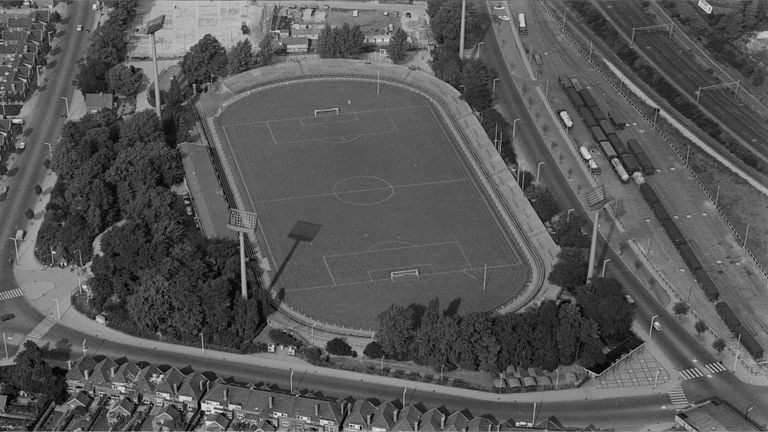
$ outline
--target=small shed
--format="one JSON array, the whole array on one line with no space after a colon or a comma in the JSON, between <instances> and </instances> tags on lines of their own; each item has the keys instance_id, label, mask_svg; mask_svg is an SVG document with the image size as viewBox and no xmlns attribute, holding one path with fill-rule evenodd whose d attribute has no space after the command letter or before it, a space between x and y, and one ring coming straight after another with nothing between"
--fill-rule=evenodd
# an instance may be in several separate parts
<instances>
[{"instance_id":1,"label":"small shed","mask_svg":"<svg viewBox=\"0 0 768 432\"><path fill-rule=\"evenodd\" d=\"M285 48L288 53L304 53L308 52L309 48L309 37L290 37L283 40L283 44Z\"/></svg>"}]
</instances>

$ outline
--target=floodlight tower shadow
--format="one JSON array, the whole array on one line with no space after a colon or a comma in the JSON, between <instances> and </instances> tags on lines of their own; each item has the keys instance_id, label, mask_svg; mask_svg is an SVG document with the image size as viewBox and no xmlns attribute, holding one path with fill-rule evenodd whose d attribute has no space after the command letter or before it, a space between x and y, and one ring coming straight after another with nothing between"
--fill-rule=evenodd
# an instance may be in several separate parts
<instances>
[{"instance_id":1,"label":"floodlight tower shadow","mask_svg":"<svg viewBox=\"0 0 768 432\"><path fill-rule=\"evenodd\" d=\"M272 290L283 273L293 255L301 242L312 242L320 230L321 225L303 221L298 221L287 236L295 241L294 242L290 250L273 276L269 289Z\"/></svg>"}]
</instances>

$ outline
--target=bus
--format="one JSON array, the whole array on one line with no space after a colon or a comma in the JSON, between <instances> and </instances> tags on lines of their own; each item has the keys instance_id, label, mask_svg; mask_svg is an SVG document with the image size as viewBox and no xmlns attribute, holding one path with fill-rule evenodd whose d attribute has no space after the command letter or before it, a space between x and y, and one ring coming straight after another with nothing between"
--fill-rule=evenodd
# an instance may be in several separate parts
<instances>
[{"instance_id":1,"label":"bus","mask_svg":"<svg viewBox=\"0 0 768 432\"><path fill-rule=\"evenodd\" d=\"M528 33L528 30L526 22L525 15L521 12L518 16L518 29L519 33L524 35Z\"/></svg>"}]
</instances>

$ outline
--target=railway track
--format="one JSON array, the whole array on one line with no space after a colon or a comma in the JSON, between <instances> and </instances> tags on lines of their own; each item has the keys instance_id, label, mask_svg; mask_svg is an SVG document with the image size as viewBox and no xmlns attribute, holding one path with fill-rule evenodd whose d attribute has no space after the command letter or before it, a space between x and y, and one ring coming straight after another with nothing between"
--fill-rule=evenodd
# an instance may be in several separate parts
<instances>
[{"instance_id":1,"label":"railway track","mask_svg":"<svg viewBox=\"0 0 768 432\"><path fill-rule=\"evenodd\" d=\"M671 78L678 87L693 100L699 87L719 84L702 71L702 66L685 55L681 55L680 47L661 33L641 33L635 35L635 47L640 51L661 71ZM719 89L701 93L700 104L719 123L746 143L759 158L768 162L768 143L764 137L768 136L768 130L765 126L765 121L756 113L750 109L737 103L735 99ZM631 2L614 2L600 4L603 10L617 28L625 34L630 36L633 27L654 25L656 24L641 8L639 4Z\"/></svg>"}]
</instances>

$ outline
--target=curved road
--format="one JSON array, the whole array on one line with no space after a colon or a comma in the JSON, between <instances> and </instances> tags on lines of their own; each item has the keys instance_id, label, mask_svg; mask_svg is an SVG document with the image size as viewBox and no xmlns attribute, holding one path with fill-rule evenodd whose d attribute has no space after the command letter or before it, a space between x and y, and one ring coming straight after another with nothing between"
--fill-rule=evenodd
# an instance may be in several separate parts
<instances>
[{"instance_id":1,"label":"curved road","mask_svg":"<svg viewBox=\"0 0 768 432\"><path fill-rule=\"evenodd\" d=\"M619 281L636 301L636 320L649 326L652 315L658 315L664 326L663 332L654 332L653 341L670 359L678 370L682 370L720 360L699 344L639 283L632 272L624 265L620 258L606 249L603 242L597 263L606 258L613 260L606 275ZM544 161L546 167L557 167L558 163L547 149L547 145L538 134L535 124L522 99L515 89L508 67L504 62L501 48L493 31L489 31L483 46L484 59L499 72L500 81L497 87L499 102L511 118L519 118L516 143L525 146L523 150L533 161ZM768 392L762 387L745 384L730 373L718 373L709 378L700 378L684 382L682 386L691 402L714 396L718 396L730 402L738 409L744 411L752 405L755 409L750 412L750 417L761 424L768 423ZM563 208L575 208L584 220L590 220L578 200L572 193L566 177L557 169L543 169L541 173L541 183L548 187ZM508 41L512 40L512 34L509 26L499 26L496 31ZM677 371L669 371L673 379L677 378ZM507 41L505 48L513 49ZM602 426L597 418L594 424ZM621 267L612 263L622 263ZM572 55L580 55L572 51Z\"/></svg>"},{"instance_id":2,"label":"curved road","mask_svg":"<svg viewBox=\"0 0 768 432\"><path fill-rule=\"evenodd\" d=\"M84 56L87 33L79 33L72 30L77 23L85 23L92 19L90 4L84 0L70 3L71 16L54 71L58 77L41 92L37 107L28 120L30 134L26 138L29 146L18 162L20 170L13 182L7 200L0 205L0 234L7 237L24 224L23 214L35 197L32 189L44 176L42 162L48 154L43 142L57 142L63 109L62 97L70 97L74 89L70 84L76 69L76 60ZM232 363L209 357L180 357L176 354L100 340L97 335L88 335L56 325L42 341L53 346L66 347L87 337L93 354L123 357L130 352L130 359L181 366L188 365L199 371L211 371L220 376L231 376L243 382L267 381L288 388L288 375L286 371ZM538 404L537 419L554 414L567 425L583 425L592 424L619 429L633 429L653 422L670 422L673 414L663 405L669 402L665 394L607 400L571 401ZM408 398L432 406L444 405L451 408L469 408L475 415L490 414L501 420L510 418L529 419L533 409L531 403L509 404L474 400L447 394L408 392ZM402 397L402 388L384 387L360 381L341 381L317 375L298 377L297 386L323 391L332 396L374 397L383 400ZM666 319L665 331L655 336L664 351L671 353L681 368L689 367L692 358L708 361L711 357L702 349L671 319ZM538 136L533 133L532 121L527 112L518 112L522 102L509 81L510 77L504 73L500 88L510 111L521 116L519 142L531 143L531 150L552 167L557 165ZM730 375L720 374L708 381L700 380L688 386L690 393L703 396L713 394L718 386L740 410L753 391ZM15 312L17 319L3 324L3 331L27 332L36 325L41 316L22 298L0 302L0 313ZM636 298L640 320L657 313L665 314L646 292L636 285L627 269L613 267L612 276L620 280ZM561 202L575 205L576 199L569 195L565 179L554 170L543 170L541 181L551 187ZM9 241L0 251L0 286L5 290L18 288L7 260L13 255L13 244ZM496 60L501 58L495 39L488 39L485 46ZM768 407L767 395L748 403ZM754 409L753 418L766 410ZM505 70L497 64L497 70Z\"/></svg>"}]
</instances>

